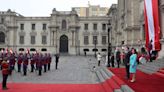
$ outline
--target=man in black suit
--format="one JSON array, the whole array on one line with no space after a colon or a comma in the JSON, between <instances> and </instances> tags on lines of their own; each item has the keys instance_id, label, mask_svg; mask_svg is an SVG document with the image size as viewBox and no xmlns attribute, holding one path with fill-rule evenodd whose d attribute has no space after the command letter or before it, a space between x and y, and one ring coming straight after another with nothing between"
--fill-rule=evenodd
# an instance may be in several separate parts
<instances>
[{"instance_id":1,"label":"man in black suit","mask_svg":"<svg viewBox=\"0 0 164 92\"><path fill-rule=\"evenodd\" d=\"M58 69L58 65L59 59L59 54L56 54L56 71Z\"/></svg>"},{"instance_id":2,"label":"man in black suit","mask_svg":"<svg viewBox=\"0 0 164 92\"><path fill-rule=\"evenodd\" d=\"M121 67L120 66L120 62L121 58L120 55L121 53L117 47L116 52L116 56L117 66L118 64L117 68Z\"/></svg>"},{"instance_id":3,"label":"man in black suit","mask_svg":"<svg viewBox=\"0 0 164 92\"><path fill-rule=\"evenodd\" d=\"M130 60L131 52L129 49L129 47L125 47L125 62L126 74L126 79L129 79L130 77L129 69L130 63L129 65Z\"/></svg>"}]
</instances>

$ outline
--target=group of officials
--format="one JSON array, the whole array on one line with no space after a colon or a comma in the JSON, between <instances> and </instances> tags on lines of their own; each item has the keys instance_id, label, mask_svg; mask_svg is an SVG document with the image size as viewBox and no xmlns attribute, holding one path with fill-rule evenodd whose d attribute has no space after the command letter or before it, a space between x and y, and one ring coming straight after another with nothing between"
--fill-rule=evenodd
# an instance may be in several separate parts
<instances>
[{"instance_id":1,"label":"group of officials","mask_svg":"<svg viewBox=\"0 0 164 92\"><path fill-rule=\"evenodd\" d=\"M2 70L2 78L3 76L2 85L2 89L7 90L5 89L9 89L6 87L6 83L8 76L8 75L12 75L12 71L16 69L17 66L17 70L15 70L19 73L21 73L25 76L27 75L27 71L34 72L35 70L40 77L42 74L42 69L44 73L45 72L46 72L50 70L51 62L51 60L52 58L50 53L31 53L33 54L27 53L19 53L19 54L11 52L8 53L2 52L0 54L0 70ZM56 68L57 70L59 56L60 55L56 54ZM31 66L30 69L28 68L29 64Z\"/></svg>"}]
</instances>

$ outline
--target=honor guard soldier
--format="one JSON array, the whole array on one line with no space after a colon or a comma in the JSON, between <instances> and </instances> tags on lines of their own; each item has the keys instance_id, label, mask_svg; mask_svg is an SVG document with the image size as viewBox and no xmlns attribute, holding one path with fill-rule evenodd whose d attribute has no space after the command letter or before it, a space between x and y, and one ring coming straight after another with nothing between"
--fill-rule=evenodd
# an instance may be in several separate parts
<instances>
[{"instance_id":1,"label":"honor guard soldier","mask_svg":"<svg viewBox=\"0 0 164 92\"><path fill-rule=\"evenodd\" d=\"M23 75L26 76L27 72L28 61L28 57L26 52L25 55L23 57Z\"/></svg>"},{"instance_id":2,"label":"honor guard soldier","mask_svg":"<svg viewBox=\"0 0 164 92\"><path fill-rule=\"evenodd\" d=\"M12 52L11 50L9 54L8 53L9 66L10 66L9 71L9 75L12 75L12 71L14 70L15 61L15 57L13 53Z\"/></svg>"},{"instance_id":3,"label":"honor guard soldier","mask_svg":"<svg viewBox=\"0 0 164 92\"><path fill-rule=\"evenodd\" d=\"M18 62L17 63L18 68L18 72L21 72L21 66L23 59L23 53L19 53L18 57L17 58Z\"/></svg>"},{"instance_id":4,"label":"honor guard soldier","mask_svg":"<svg viewBox=\"0 0 164 92\"><path fill-rule=\"evenodd\" d=\"M38 59L37 67L38 67L39 74L37 75L41 76L42 74L42 70L43 58L42 53L40 53Z\"/></svg>"},{"instance_id":5,"label":"honor guard soldier","mask_svg":"<svg viewBox=\"0 0 164 92\"><path fill-rule=\"evenodd\" d=\"M34 60L35 60L36 70L38 70L39 57L39 53L36 53Z\"/></svg>"},{"instance_id":6,"label":"honor guard soldier","mask_svg":"<svg viewBox=\"0 0 164 92\"><path fill-rule=\"evenodd\" d=\"M34 68L35 61L34 57L35 58L34 52L33 54L32 52L31 59L31 63L30 61L31 68L31 72L33 72L35 67Z\"/></svg>"},{"instance_id":7,"label":"honor guard soldier","mask_svg":"<svg viewBox=\"0 0 164 92\"><path fill-rule=\"evenodd\" d=\"M44 71L45 73L47 70L47 62L48 64L47 59L48 61L47 57L48 59L47 54L46 52L45 55L43 58Z\"/></svg>"},{"instance_id":8,"label":"honor guard soldier","mask_svg":"<svg viewBox=\"0 0 164 92\"><path fill-rule=\"evenodd\" d=\"M2 78L3 76L2 84L2 88L3 90L7 90L8 89L6 85L7 85L7 80L9 72L9 63L7 61L7 57L6 57L4 58L3 59L3 60L1 64L2 68Z\"/></svg>"}]
</instances>

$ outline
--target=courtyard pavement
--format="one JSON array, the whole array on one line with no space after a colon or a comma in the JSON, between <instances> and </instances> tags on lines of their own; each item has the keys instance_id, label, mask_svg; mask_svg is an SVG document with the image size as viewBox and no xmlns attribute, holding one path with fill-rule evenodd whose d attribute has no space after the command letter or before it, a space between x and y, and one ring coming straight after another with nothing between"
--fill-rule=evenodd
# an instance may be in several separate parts
<instances>
[{"instance_id":1,"label":"courtyard pavement","mask_svg":"<svg viewBox=\"0 0 164 92\"><path fill-rule=\"evenodd\" d=\"M55 69L55 57L52 58L51 70L45 73L42 73L42 76L38 76L37 73L38 72L31 73L30 70L30 64L28 67L28 71L27 76L23 76L22 74L17 72L17 65L15 71L13 71L13 75L8 77L8 82L13 83L41 83L58 84L68 84L66 83L73 84L94 84L99 82L99 81L95 73L94 71L93 73L93 66L96 66L97 65L97 61L94 57L88 56L87 57L81 56L61 56L59 59L59 61L58 70ZM2 76L0 73L0 81L2 80Z\"/></svg>"}]
</instances>

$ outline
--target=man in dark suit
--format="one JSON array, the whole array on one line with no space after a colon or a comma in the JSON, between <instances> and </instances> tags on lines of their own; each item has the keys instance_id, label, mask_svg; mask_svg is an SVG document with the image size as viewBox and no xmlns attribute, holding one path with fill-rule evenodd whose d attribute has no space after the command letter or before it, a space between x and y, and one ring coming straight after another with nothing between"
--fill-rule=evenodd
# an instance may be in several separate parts
<instances>
[{"instance_id":1,"label":"man in dark suit","mask_svg":"<svg viewBox=\"0 0 164 92\"><path fill-rule=\"evenodd\" d=\"M131 50L130 52L129 47L125 47L125 61L126 73L126 79L129 79L130 77L129 68L130 64L129 63L131 54Z\"/></svg>"},{"instance_id":2,"label":"man in dark suit","mask_svg":"<svg viewBox=\"0 0 164 92\"><path fill-rule=\"evenodd\" d=\"M121 53L117 47L116 52L116 59L118 67L117 65L118 69L119 67L121 58L120 57L120 53Z\"/></svg>"},{"instance_id":3,"label":"man in dark suit","mask_svg":"<svg viewBox=\"0 0 164 92\"><path fill-rule=\"evenodd\" d=\"M50 53L48 53L48 59L47 57L48 65L48 70L50 70L51 64L51 58L52 60Z\"/></svg>"},{"instance_id":4,"label":"man in dark suit","mask_svg":"<svg viewBox=\"0 0 164 92\"><path fill-rule=\"evenodd\" d=\"M58 65L59 59L59 54L56 54L56 71L58 69Z\"/></svg>"},{"instance_id":5,"label":"man in dark suit","mask_svg":"<svg viewBox=\"0 0 164 92\"><path fill-rule=\"evenodd\" d=\"M153 41L151 39L148 45L148 50L150 61L151 63L152 61L152 50L153 48L152 43Z\"/></svg>"}]
</instances>

